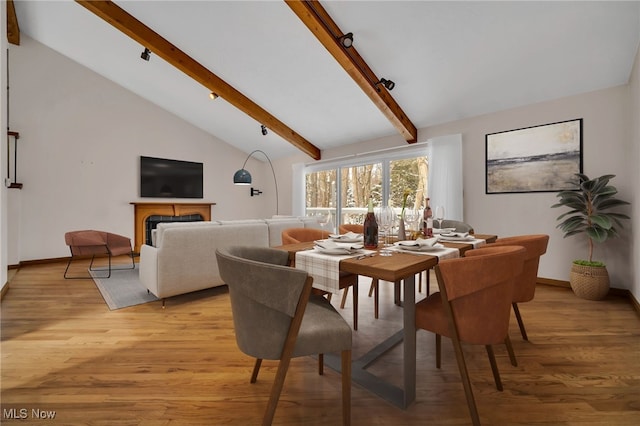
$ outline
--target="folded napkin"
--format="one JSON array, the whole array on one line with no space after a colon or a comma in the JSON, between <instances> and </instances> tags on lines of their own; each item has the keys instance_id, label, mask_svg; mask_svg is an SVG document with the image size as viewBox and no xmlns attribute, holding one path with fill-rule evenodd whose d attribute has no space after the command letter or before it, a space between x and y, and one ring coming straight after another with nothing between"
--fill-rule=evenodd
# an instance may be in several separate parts
<instances>
[{"instance_id":1,"label":"folded napkin","mask_svg":"<svg viewBox=\"0 0 640 426\"><path fill-rule=\"evenodd\" d=\"M345 250L346 252L350 252L356 250L362 249L364 247L363 244L357 243L351 243L337 242L330 240L315 240L314 243L316 248L327 250Z\"/></svg>"},{"instance_id":2,"label":"folded napkin","mask_svg":"<svg viewBox=\"0 0 640 426\"><path fill-rule=\"evenodd\" d=\"M330 239L332 239L338 241L343 240L347 241L351 241L363 238L362 234L355 233L351 231L341 235L339 234L329 234Z\"/></svg>"},{"instance_id":3,"label":"folded napkin","mask_svg":"<svg viewBox=\"0 0 640 426\"><path fill-rule=\"evenodd\" d=\"M433 234L445 234L450 233L455 231L455 228L433 228Z\"/></svg>"},{"instance_id":4,"label":"folded napkin","mask_svg":"<svg viewBox=\"0 0 640 426\"><path fill-rule=\"evenodd\" d=\"M434 237L432 238L425 239L419 238L415 240L401 241L397 243L399 246L418 247L433 247L438 241L438 237Z\"/></svg>"},{"instance_id":5,"label":"folded napkin","mask_svg":"<svg viewBox=\"0 0 640 426\"><path fill-rule=\"evenodd\" d=\"M444 241L449 241L454 242L456 241L461 242L465 242L476 241L475 237L467 232L450 232L448 233L444 233L439 235L440 239Z\"/></svg>"}]
</instances>

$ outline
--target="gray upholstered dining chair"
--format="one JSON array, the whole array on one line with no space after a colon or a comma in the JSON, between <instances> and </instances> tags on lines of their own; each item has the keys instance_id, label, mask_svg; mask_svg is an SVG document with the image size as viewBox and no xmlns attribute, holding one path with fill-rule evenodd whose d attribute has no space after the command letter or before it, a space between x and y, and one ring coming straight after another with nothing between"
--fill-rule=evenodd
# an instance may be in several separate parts
<instances>
[{"instance_id":1,"label":"gray upholstered dining chair","mask_svg":"<svg viewBox=\"0 0 640 426\"><path fill-rule=\"evenodd\" d=\"M474 231L472 226L466 223L461 221L448 219L443 219L440 228L455 228L455 232L467 232L473 235Z\"/></svg>"},{"instance_id":2,"label":"gray upholstered dining chair","mask_svg":"<svg viewBox=\"0 0 640 426\"><path fill-rule=\"evenodd\" d=\"M351 361L352 333L350 327L325 297L311 295L312 279L305 271L288 267L288 252L270 248L233 246L216 250L216 256L221 276L229 288L237 345L242 352L256 359L250 382L255 383L263 359L280 360L262 425L271 425L291 358L319 354L319 374L323 372L323 353L341 352L342 382L342 412L344 425L350 425L351 397Z\"/></svg>"}]
</instances>

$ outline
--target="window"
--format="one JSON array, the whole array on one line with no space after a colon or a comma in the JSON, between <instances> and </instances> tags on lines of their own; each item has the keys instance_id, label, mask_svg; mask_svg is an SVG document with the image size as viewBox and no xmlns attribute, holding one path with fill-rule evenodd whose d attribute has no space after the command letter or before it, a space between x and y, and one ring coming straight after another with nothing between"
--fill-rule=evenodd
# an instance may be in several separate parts
<instances>
[{"instance_id":1,"label":"window","mask_svg":"<svg viewBox=\"0 0 640 426\"><path fill-rule=\"evenodd\" d=\"M410 191L406 207L419 209L424 207L424 200L427 194L428 163L425 146L417 149L406 149L393 153L386 152L364 156L356 156L351 159L329 162L324 165L314 164L304 167L305 195L304 214L310 216L331 212L331 228L344 223L363 223L370 198L374 206L391 205L399 212L402 206L403 194L406 188Z\"/></svg>"}]
</instances>

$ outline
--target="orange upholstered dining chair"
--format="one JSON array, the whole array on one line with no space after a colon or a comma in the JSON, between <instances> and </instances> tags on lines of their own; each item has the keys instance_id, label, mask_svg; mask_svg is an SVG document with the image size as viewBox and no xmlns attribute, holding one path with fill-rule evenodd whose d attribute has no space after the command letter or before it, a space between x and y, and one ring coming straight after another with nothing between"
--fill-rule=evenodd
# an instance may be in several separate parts
<instances>
[{"instance_id":1,"label":"orange upholstered dining chair","mask_svg":"<svg viewBox=\"0 0 640 426\"><path fill-rule=\"evenodd\" d=\"M94 271L93 267L93 263L96 256L108 256L108 266L107 275L100 278L109 278L112 270L112 256L129 255L131 258L132 266L125 269L135 269L135 264L130 238L108 232L92 230L81 230L79 231L72 231L65 233L65 242L70 248L71 255L64 273L64 278L69 279L82 279L93 278L90 276L68 276L68 270L74 258L91 256L91 262L89 266L89 271Z\"/></svg>"},{"instance_id":2,"label":"orange upholstered dining chair","mask_svg":"<svg viewBox=\"0 0 640 426\"><path fill-rule=\"evenodd\" d=\"M524 235L501 238L498 238L492 245L497 246L512 245L523 246L526 250L526 255L524 267L522 273L516 278L514 286L512 305L523 339L528 340L526 330L518 307L518 303L528 302L534 299L540 257L545 254L548 246L549 236L544 234L533 234L531 235Z\"/></svg>"},{"instance_id":3,"label":"orange upholstered dining chair","mask_svg":"<svg viewBox=\"0 0 640 426\"><path fill-rule=\"evenodd\" d=\"M326 232L320 229L312 228L290 228L282 231L281 236L283 245L290 244L294 244L304 242L309 242L326 238L327 234ZM343 291L346 297L346 292L349 287L353 287L353 326L354 330L357 330L358 309L358 275L342 272L340 271L339 288L344 290ZM340 307L344 309L344 303L345 299L344 296ZM331 294L328 295L330 300Z\"/></svg>"},{"instance_id":4,"label":"orange upholstered dining chair","mask_svg":"<svg viewBox=\"0 0 640 426\"><path fill-rule=\"evenodd\" d=\"M416 328L430 331L436 334L436 365L440 369L441 359L441 336L449 337L452 341L471 417L474 425L479 425L480 422L462 349L461 343L485 345L497 387L501 392L502 386L492 345L505 343L510 346L508 332L512 294L515 277L521 273L526 253L524 247L514 246L479 248L473 256L440 261L435 270L440 290L417 303L415 316Z\"/></svg>"}]
</instances>

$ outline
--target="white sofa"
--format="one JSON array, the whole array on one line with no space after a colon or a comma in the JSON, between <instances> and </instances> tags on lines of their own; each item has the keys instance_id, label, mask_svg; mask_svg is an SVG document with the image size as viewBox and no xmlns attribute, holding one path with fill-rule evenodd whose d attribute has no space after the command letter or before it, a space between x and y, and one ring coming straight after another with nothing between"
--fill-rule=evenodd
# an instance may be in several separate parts
<instances>
[{"instance_id":1,"label":"white sofa","mask_svg":"<svg viewBox=\"0 0 640 426\"><path fill-rule=\"evenodd\" d=\"M298 227L320 227L316 219L289 217L283 218L227 221L159 223L154 233L154 246L146 245L141 246L139 268L141 281L146 288L157 297L163 299L177 295L222 285L224 284L219 273L215 254L216 248L237 245L248 245L262 247L282 245L281 233L284 229Z\"/></svg>"}]
</instances>

